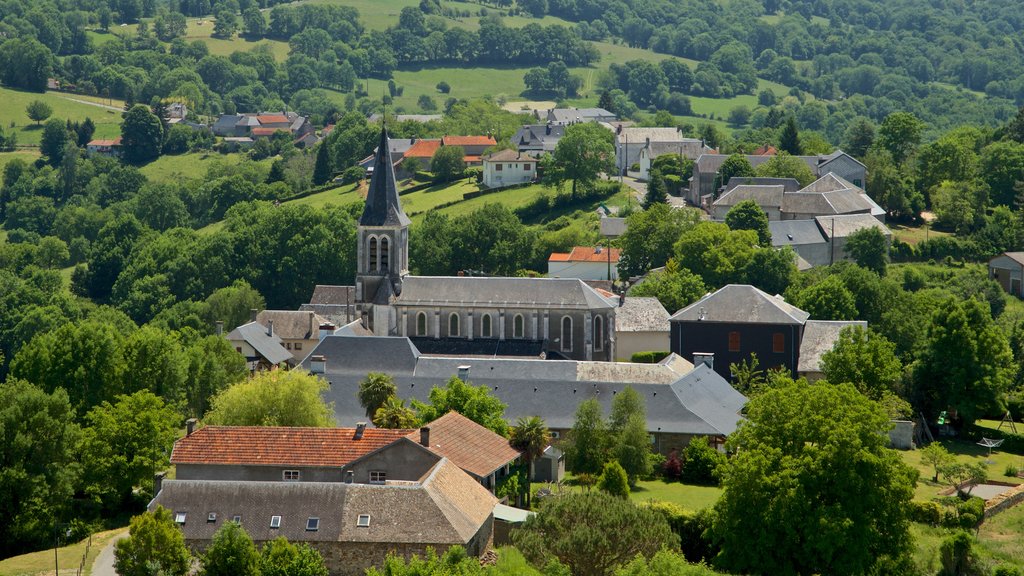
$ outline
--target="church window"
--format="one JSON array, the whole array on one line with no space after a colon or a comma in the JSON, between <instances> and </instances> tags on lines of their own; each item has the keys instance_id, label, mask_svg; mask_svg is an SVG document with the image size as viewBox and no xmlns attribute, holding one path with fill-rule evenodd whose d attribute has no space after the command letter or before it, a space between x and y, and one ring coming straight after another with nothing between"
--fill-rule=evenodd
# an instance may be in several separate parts
<instances>
[{"instance_id":1,"label":"church window","mask_svg":"<svg viewBox=\"0 0 1024 576\"><path fill-rule=\"evenodd\" d=\"M599 315L594 317L594 350L599 351L603 350L604 330L604 322L602 316Z\"/></svg>"},{"instance_id":2,"label":"church window","mask_svg":"<svg viewBox=\"0 0 1024 576\"><path fill-rule=\"evenodd\" d=\"M376 236L371 236L368 241L368 269L371 273L377 270L378 256L378 242Z\"/></svg>"},{"instance_id":3,"label":"church window","mask_svg":"<svg viewBox=\"0 0 1024 576\"><path fill-rule=\"evenodd\" d=\"M513 325L513 338L524 338L524 320L522 314L518 314L514 316Z\"/></svg>"},{"instance_id":4,"label":"church window","mask_svg":"<svg viewBox=\"0 0 1024 576\"><path fill-rule=\"evenodd\" d=\"M451 313L449 317L449 337L455 337L459 336L460 332L460 318L458 313Z\"/></svg>"},{"instance_id":5,"label":"church window","mask_svg":"<svg viewBox=\"0 0 1024 576\"><path fill-rule=\"evenodd\" d=\"M416 336L426 336L427 332L427 315L423 312L418 312L416 320Z\"/></svg>"},{"instance_id":6,"label":"church window","mask_svg":"<svg viewBox=\"0 0 1024 576\"><path fill-rule=\"evenodd\" d=\"M486 338L492 338L492 330L491 317L488 313L481 316L481 337Z\"/></svg>"},{"instance_id":7,"label":"church window","mask_svg":"<svg viewBox=\"0 0 1024 576\"><path fill-rule=\"evenodd\" d=\"M379 258L381 270L388 271L389 267L390 253L390 243L388 237L383 237L380 241L380 254Z\"/></svg>"},{"instance_id":8,"label":"church window","mask_svg":"<svg viewBox=\"0 0 1024 576\"><path fill-rule=\"evenodd\" d=\"M568 316L564 316L561 321L561 326L560 345L562 351L572 351L572 319Z\"/></svg>"}]
</instances>

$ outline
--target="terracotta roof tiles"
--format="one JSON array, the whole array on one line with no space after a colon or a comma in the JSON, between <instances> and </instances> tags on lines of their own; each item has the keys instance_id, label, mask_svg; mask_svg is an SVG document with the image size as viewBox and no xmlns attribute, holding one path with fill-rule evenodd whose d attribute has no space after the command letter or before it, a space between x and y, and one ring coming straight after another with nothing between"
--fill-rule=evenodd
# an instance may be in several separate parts
<instances>
[{"instance_id":1,"label":"terracotta roof tiles","mask_svg":"<svg viewBox=\"0 0 1024 576\"><path fill-rule=\"evenodd\" d=\"M497 144L494 138L490 136L445 136L442 140L444 146L493 146Z\"/></svg>"},{"instance_id":2,"label":"terracotta roof tiles","mask_svg":"<svg viewBox=\"0 0 1024 576\"><path fill-rule=\"evenodd\" d=\"M429 449L436 454L448 459L462 469L475 476L483 478L519 457L520 453L509 445L508 440L458 413L453 411L435 420L426 426L430 428ZM409 438L417 442L420 438L420 430L408 433Z\"/></svg>"}]
</instances>

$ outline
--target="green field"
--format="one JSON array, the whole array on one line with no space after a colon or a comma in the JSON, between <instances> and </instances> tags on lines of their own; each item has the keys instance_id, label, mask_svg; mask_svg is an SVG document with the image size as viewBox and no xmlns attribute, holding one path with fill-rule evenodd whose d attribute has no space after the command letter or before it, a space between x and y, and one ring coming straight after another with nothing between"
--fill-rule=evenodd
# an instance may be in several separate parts
<instances>
[{"instance_id":1,"label":"green field","mask_svg":"<svg viewBox=\"0 0 1024 576\"><path fill-rule=\"evenodd\" d=\"M40 100L48 104L53 110L51 117L66 120L80 121L88 117L96 124L95 139L114 138L120 135L121 109L125 104L118 100L110 100L111 105L115 110L88 103L97 99L79 95L53 92L40 93L21 91L0 87L0 99L5 103L0 108L0 125L8 132L13 124L17 133L17 146L38 146L42 132L42 125L37 125L28 118L25 111L28 104L35 100ZM83 100L78 103L74 99Z\"/></svg>"},{"instance_id":2,"label":"green field","mask_svg":"<svg viewBox=\"0 0 1024 576\"><path fill-rule=\"evenodd\" d=\"M54 552L51 548L46 550L13 557L0 561L0 576L33 576L54 573ZM80 565L86 549L87 539L80 542L57 549L57 562L62 574L70 573L74 574ZM92 543L84 567L83 576L91 574L92 564L96 557L114 536L124 532L127 528L121 528L92 535Z\"/></svg>"},{"instance_id":3,"label":"green field","mask_svg":"<svg viewBox=\"0 0 1024 576\"><path fill-rule=\"evenodd\" d=\"M11 152L4 152L0 153L0 170L3 170L7 163L12 160L17 158L29 163L33 162L40 157L38 149L22 149Z\"/></svg>"},{"instance_id":4,"label":"green field","mask_svg":"<svg viewBox=\"0 0 1024 576\"><path fill-rule=\"evenodd\" d=\"M219 164L235 165L249 158L244 154L222 154L214 152L198 152L179 155L165 155L139 169L150 181L159 182L186 179L203 179L210 167ZM269 167L272 160L268 159L259 162Z\"/></svg>"},{"instance_id":5,"label":"green field","mask_svg":"<svg viewBox=\"0 0 1024 576\"><path fill-rule=\"evenodd\" d=\"M722 493L722 489L717 487L700 486L683 484L678 482L665 482L661 480L653 480L649 481L639 481L630 494L630 498L637 502L652 500L671 502L690 510L700 510L714 505Z\"/></svg>"}]
</instances>

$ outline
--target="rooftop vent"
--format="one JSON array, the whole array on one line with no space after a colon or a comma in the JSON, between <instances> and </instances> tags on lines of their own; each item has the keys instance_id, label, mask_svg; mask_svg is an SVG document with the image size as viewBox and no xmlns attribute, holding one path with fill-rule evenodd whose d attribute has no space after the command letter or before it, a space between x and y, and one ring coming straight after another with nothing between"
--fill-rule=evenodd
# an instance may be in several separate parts
<instances>
[{"instance_id":1,"label":"rooftop vent","mask_svg":"<svg viewBox=\"0 0 1024 576\"><path fill-rule=\"evenodd\" d=\"M354 440L358 440L362 439L366 426L366 422L360 422L356 424L355 432L353 438Z\"/></svg>"}]
</instances>

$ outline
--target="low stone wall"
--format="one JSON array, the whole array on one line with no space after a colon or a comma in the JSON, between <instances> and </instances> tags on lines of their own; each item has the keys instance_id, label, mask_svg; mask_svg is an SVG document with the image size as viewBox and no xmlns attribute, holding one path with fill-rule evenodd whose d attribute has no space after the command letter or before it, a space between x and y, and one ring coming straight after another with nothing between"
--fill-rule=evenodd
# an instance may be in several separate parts
<instances>
[{"instance_id":1,"label":"low stone wall","mask_svg":"<svg viewBox=\"0 0 1024 576\"><path fill-rule=\"evenodd\" d=\"M987 501L985 507L984 518L987 519L1016 505L1024 501L1024 483L1013 489L1007 491Z\"/></svg>"}]
</instances>

